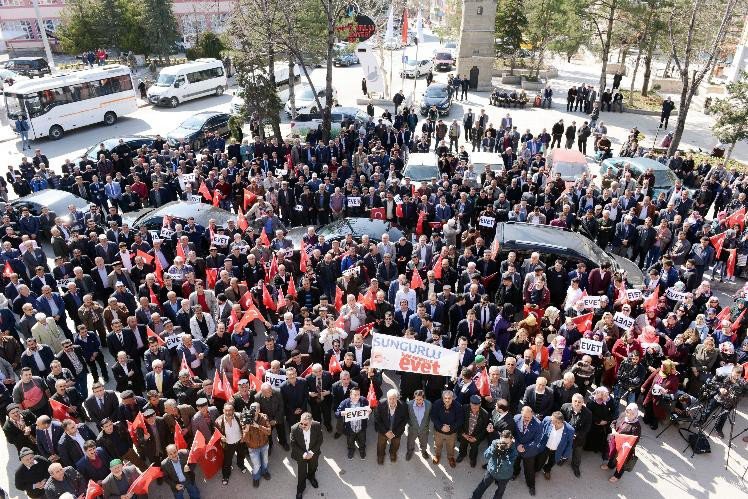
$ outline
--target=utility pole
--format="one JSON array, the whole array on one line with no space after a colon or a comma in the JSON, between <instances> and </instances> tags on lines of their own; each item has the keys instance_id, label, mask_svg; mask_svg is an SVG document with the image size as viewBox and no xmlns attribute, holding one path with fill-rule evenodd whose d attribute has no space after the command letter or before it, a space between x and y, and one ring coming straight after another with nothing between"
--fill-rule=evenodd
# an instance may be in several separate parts
<instances>
[{"instance_id":1,"label":"utility pole","mask_svg":"<svg viewBox=\"0 0 748 499\"><path fill-rule=\"evenodd\" d=\"M43 43L46 54L49 67L53 71L55 70L55 66L52 53L49 42L46 32L46 28L43 23L41 16L40 11L38 4L38 0L32 0L38 29Z\"/></svg>"}]
</instances>

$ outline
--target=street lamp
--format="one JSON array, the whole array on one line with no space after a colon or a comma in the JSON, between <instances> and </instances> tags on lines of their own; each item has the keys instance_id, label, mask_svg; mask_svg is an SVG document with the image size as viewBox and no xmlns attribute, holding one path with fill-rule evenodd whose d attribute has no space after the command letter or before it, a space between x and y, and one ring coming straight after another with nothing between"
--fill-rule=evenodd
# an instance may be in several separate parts
<instances>
[{"instance_id":1,"label":"street lamp","mask_svg":"<svg viewBox=\"0 0 748 499\"><path fill-rule=\"evenodd\" d=\"M43 24L38 4L38 0L32 0L34 10L38 28L39 33L40 33L45 50L49 66L54 72L55 66L52 53L49 42L46 32L46 28Z\"/></svg>"}]
</instances>

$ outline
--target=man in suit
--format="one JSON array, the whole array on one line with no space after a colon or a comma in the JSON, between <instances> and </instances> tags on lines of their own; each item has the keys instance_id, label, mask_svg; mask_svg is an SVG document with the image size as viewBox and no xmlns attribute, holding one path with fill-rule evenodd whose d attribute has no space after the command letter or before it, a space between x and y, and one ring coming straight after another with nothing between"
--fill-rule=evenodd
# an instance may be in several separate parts
<instances>
[{"instance_id":1,"label":"man in suit","mask_svg":"<svg viewBox=\"0 0 748 499\"><path fill-rule=\"evenodd\" d=\"M59 461L58 445L64 431L63 426L59 421L53 420L48 415L42 415L37 418L36 423L36 429L35 433L38 451L39 454L54 462Z\"/></svg>"},{"instance_id":2,"label":"man in suit","mask_svg":"<svg viewBox=\"0 0 748 499\"><path fill-rule=\"evenodd\" d=\"M563 464L572 456L572 452L574 437L574 428L567 422L565 422L563 414L559 411L555 411L552 415L544 418L542 424L541 452L537 457L535 463L535 469L538 470L542 467L545 479L548 480L551 478L551 470L555 464Z\"/></svg>"},{"instance_id":3,"label":"man in suit","mask_svg":"<svg viewBox=\"0 0 748 499\"><path fill-rule=\"evenodd\" d=\"M145 387L146 391L154 390L158 392L160 397L175 398L173 387L177 380L173 375L171 371L164 368L164 361L157 359L152 361L151 368L153 369L145 375Z\"/></svg>"},{"instance_id":4,"label":"man in suit","mask_svg":"<svg viewBox=\"0 0 748 499\"><path fill-rule=\"evenodd\" d=\"M120 392L127 390L132 390L137 393L143 393L143 378L142 373L133 360L128 357L127 353L120 351L116 357L116 361L111 368L116 384L116 390Z\"/></svg>"},{"instance_id":5,"label":"man in suit","mask_svg":"<svg viewBox=\"0 0 748 499\"><path fill-rule=\"evenodd\" d=\"M541 424L535 417L532 408L525 406L521 409L521 413L514 416L515 431L514 432L519 456L514 465L513 477L515 478L519 475L521 466L523 467L525 479L530 495L535 496L535 459L542 449L540 445L543 434Z\"/></svg>"},{"instance_id":6,"label":"man in suit","mask_svg":"<svg viewBox=\"0 0 748 499\"><path fill-rule=\"evenodd\" d=\"M482 401L480 395L472 395L470 398L470 403L463 405L463 423L462 427L459 431L459 449L457 459L458 464L468 455L471 467L475 467L477 462L478 452L478 448L489 430L493 430L488 412L481 407Z\"/></svg>"},{"instance_id":7,"label":"man in suit","mask_svg":"<svg viewBox=\"0 0 748 499\"><path fill-rule=\"evenodd\" d=\"M133 331L127 329L123 329L121 321L117 319L112 321L112 332L108 334L106 338L107 346L111 355L116 358L118 353L122 351L132 358L138 357L138 350L136 340Z\"/></svg>"},{"instance_id":8,"label":"man in suit","mask_svg":"<svg viewBox=\"0 0 748 499\"><path fill-rule=\"evenodd\" d=\"M148 437L146 439L146 433L143 428L137 428L135 445L138 447L138 454L142 457L147 458L148 462L155 464L160 463L164 456L165 452L165 447L173 441L173 433L170 433L167 426L162 417L156 416L156 411L152 408L148 408L143 411Z\"/></svg>"},{"instance_id":9,"label":"man in suit","mask_svg":"<svg viewBox=\"0 0 748 499\"><path fill-rule=\"evenodd\" d=\"M332 405L337 411L337 409L343 401L349 398L351 388L359 386L356 382L352 381L352 377L349 371L340 371L340 379L332 385L331 393L332 399ZM340 437L343 432L344 426L344 420L340 417L336 417L336 421L334 437L336 439Z\"/></svg>"},{"instance_id":10,"label":"man in suit","mask_svg":"<svg viewBox=\"0 0 748 499\"><path fill-rule=\"evenodd\" d=\"M141 475L140 471L134 465L123 466L122 459L113 459L109 464L111 472L103 481L101 485L104 491L104 497L108 498L117 497L121 497L127 495L127 491L135 480ZM142 498L143 496L134 495L133 498Z\"/></svg>"},{"instance_id":11,"label":"man in suit","mask_svg":"<svg viewBox=\"0 0 748 499\"><path fill-rule=\"evenodd\" d=\"M374 418L375 429L378 433L377 442L377 460L378 464L383 465L387 443L390 443L389 453L391 462L396 462L401 437L409 420L409 416L408 409L405 404L399 400L399 392L395 389L390 389L387 393L386 400L380 401L373 414Z\"/></svg>"},{"instance_id":12,"label":"man in suit","mask_svg":"<svg viewBox=\"0 0 748 499\"><path fill-rule=\"evenodd\" d=\"M629 250L635 247L637 236L636 226L632 222L632 215L625 215L623 221L616 224L613 244L614 250L617 255L627 257Z\"/></svg>"},{"instance_id":13,"label":"man in suit","mask_svg":"<svg viewBox=\"0 0 748 499\"><path fill-rule=\"evenodd\" d=\"M312 373L306 379L306 383L309 394L310 409L313 417L321 422L323 422L328 432L332 431L331 417L332 403L331 390L332 392L333 379L331 374L323 369L322 365L317 363L312 366Z\"/></svg>"},{"instance_id":14,"label":"man in suit","mask_svg":"<svg viewBox=\"0 0 748 499\"><path fill-rule=\"evenodd\" d=\"M459 363L458 372L461 372L463 368L470 366L474 362L475 358L475 351L468 347L468 341L466 337L460 336L457 341L457 345L451 349L453 351L457 351L459 355Z\"/></svg>"},{"instance_id":15,"label":"man in suit","mask_svg":"<svg viewBox=\"0 0 748 499\"><path fill-rule=\"evenodd\" d=\"M166 448L167 457L162 461L160 465L166 479L174 494L175 499L183 499L186 491L190 499L200 499L200 493L195 481L195 476L194 472L187 462L189 451L186 449L178 450L174 444L170 444Z\"/></svg>"},{"instance_id":16,"label":"man in suit","mask_svg":"<svg viewBox=\"0 0 748 499\"><path fill-rule=\"evenodd\" d=\"M547 387L547 379L541 376L536 379L535 384L527 387L520 403L521 406L528 406L532 408L534 413L539 417L545 417L550 415L553 411L554 396L552 387Z\"/></svg>"},{"instance_id":17,"label":"man in suit","mask_svg":"<svg viewBox=\"0 0 748 499\"><path fill-rule=\"evenodd\" d=\"M354 359L359 366L363 366L366 361L370 359L371 355L371 346L364 344L364 339L361 334L357 333L354 337L352 345L349 346L348 351L354 354Z\"/></svg>"},{"instance_id":18,"label":"man in suit","mask_svg":"<svg viewBox=\"0 0 748 499\"><path fill-rule=\"evenodd\" d=\"M430 423L431 402L426 399L424 391L419 389L414 392L414 398L407 402L407 406L409 418L408 423L408 434L406 446L406 461L410 461L415 451L416 438L418 440L422 457L429 460L428 446Z\"/></svg>"},{"instance_id":19,"label":"man in suit","mask_svg":"<svg viewBox=\"0 0 748 499\"><path fill-rule=\"evenodd\" d=\"M291 456L297 463L297 488L296 499L301 499L306 486L307 478L314 489L320 487L315 476L317 471L323 440L323 434L320 423L313 420L311 413L306 412L301 414L300 421L292 426L290 433Z\"/></svg>"},{"instance_id":20,"label":"man in suit","mask_svg":"<svg viewBox=\"0 0 748 499\"><path fill-rule=\"evenodd\" d=\"M80 423L76 424L73 420L66 420L62 422L64 433L60 438L58 442L58 451L61 463L65 466L74 466L77 461L84 457L83 443L88 440L95 440L96 437L86 424Z\"/></svg>"},{"instance_id":21,"label":"man in suit","mask_svg":"<svg viewBox=\"0 0 748 499\"><path fill-rule=\"evenodd\" d=\"M592 413L584 404L584 398L582 394L578 393L573 395L571 403L567 403L562 406L560 411L563 416L565 421L574 429L574 435L571 458L572 460L571 464L574 475L578 478L581 476L580 469L582 450L586 441L587 436L592 424Z\"/></svg>"},{"instance_id":22,"label":"man in suit","mask_svg":"<svg viewBox=\"0 0 748 499\"><path fill-rule=\"evenodd\" d=\"M115 416L117 412L119 403L117 395L114 391L109 390L105 390L104 385L98 382L92 385L92 395L87 398L84 403L84 407L90 419L99 425L102 420L106 418L113 420L118 420Z\"/></svg>"},{"instance_id":23,"label":"man in suit","mask_svg":"<svg viewBox=\"0 0 748 499\"><path fill-rule=\"evenodd\" d=\"M304 323L301 329L295 338L296 344L296 349L305 354L308 354L311 362L321 362L323 359L324 353L318 330L314 329L311 318L308 317L304 319Z\"/></svg>"}]
</instances>

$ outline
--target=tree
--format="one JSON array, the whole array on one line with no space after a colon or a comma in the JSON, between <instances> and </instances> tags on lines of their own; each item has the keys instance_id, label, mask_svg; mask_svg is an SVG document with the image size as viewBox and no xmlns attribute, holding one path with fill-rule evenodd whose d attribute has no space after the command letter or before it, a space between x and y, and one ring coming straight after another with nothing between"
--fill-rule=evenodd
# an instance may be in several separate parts
<instances>
[{"instance_id":1,"label":"tree","mask_svg":"<svg viewBox=\"0 0 748 499\"><path fill-rule=\"evenodd\" d=\"M144 13L138 0L68 0L62 12L61 23L56 32L62 44L64 51L68 53L79 53L101 47L111 48L116 47L124 52L147 53L147 37L143 28Z\"/></svg>"},{"instance_id":2,"label":"tree","mask_svg":"<svg viewBox=\"0 0 748 499\"><path fill-rule=\"evenodd\" d=\"M725 162L729 159L737 142L748 140L748 73L742 71L739 80L727 85L727 97L723 99L716 99L709 108L717 117L712 129L719 141L730 145L725 155Z\"/></svg>"},{"instance_id":3,"label":"tree","mask_svg":"<svg viewBox=\"0 0 748 499\"><path fill-rule=\"evenodd\" d=\"M143 15L142 20L146 42L147 53L155 55L160 59L164 57L169 61L169 55L172 51L175 44L180 38L178 24L173 12L172 0L143 0L141 4L143 9Z\"/></svg>"},{"instance_id":4,"label":"tree","mask_svg":"<svg viewBox=\"0 0 748 499\"><path fill-rule=\"evenodd\" d=\"M602 94L606 87L607 67L613 40L613 35L618 14L619 7L623 0L594 0L587 7L583 9L584 14L583 17L591 27L596 40L600 43L599 50L602 66L599 81L598 100L602 99Z\"/></svg>"},{"instance_id":5,"label":"tree","mask_svg":"<svg viewBox=\"0 0 748 499\"><path fill-rule=\"evenodd\" d=\"M498 0L495 24L495 41L496 53L498 57L508 57L510 60L510 73L512 76L515 68L516 60L519 51L523 40L523 32L527 29L528 21L521 4L518 0Z\"/></svg>"},{"instance_id":6,"label":"tree","mask_svg":"<svg viewBox=\"0 0 748 499\"><path fill-rule=\"evenodd\" d=\"M694 94L706 75L710 73L716 63L719 51L724 41L734 13L739 0L682 0L675 3L668 21L668 31L671 55L682 83L682 88L675 131L667 155L672 156L677 151L686 123L686 119ZM685 12L686 25L682 24ZM682 37L677 36L679 32L683 33Z\"/></svg>"},{"instance_id":7,"label":"tree","mask_svg":"<svg viewBox=\"0 0 748 499\"><path fill-rule=\"evenodd\" d=\"M191 60L199 58L209 58L222 59L222 53L227 49L220 37L210 30L201 34L198 38L194 47L187 49L187 58Z\"/></svg>"},{"instance_id":8,"label":"tree","mask_svg":"<svg viewBox=\"0 0 748 499\"><path fill-rule=\"evenodd\" d=\"M60 41L65 52L70 54L79 53L94 49L102 45L104 37L105 26L99 23L102 3L98 0L68 0L61 14L61 22L56 31L56 35Z\"/></svg>"}]
</instances>

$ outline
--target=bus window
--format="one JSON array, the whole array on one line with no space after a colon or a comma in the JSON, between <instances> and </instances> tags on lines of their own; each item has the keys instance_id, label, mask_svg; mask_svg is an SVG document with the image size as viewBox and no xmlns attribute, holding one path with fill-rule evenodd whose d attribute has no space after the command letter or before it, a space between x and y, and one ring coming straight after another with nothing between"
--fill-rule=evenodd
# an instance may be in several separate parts
<instances>
[{"instance_id":1,"label":"bus window","mask_svg":"<svg viewBox=\"0 0 748 499\"><path fill-rule=\"evenodd\" d=\"M38 117L44 114L44 110L42 104L41 97L40 99L41 91L37 95L29 95L25 96L26 106L29 113L29 117L32 118Z\"/></svg>"}]
</instances>

